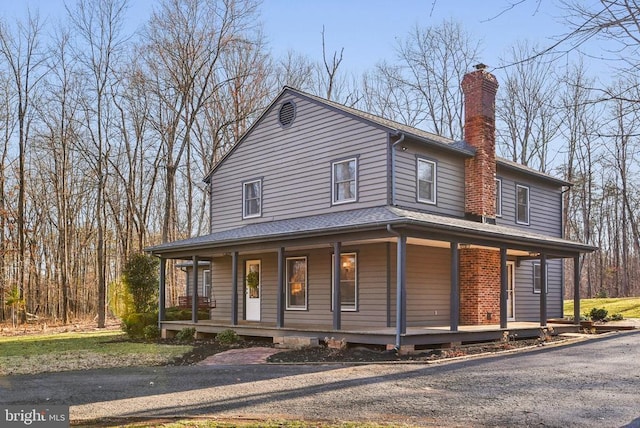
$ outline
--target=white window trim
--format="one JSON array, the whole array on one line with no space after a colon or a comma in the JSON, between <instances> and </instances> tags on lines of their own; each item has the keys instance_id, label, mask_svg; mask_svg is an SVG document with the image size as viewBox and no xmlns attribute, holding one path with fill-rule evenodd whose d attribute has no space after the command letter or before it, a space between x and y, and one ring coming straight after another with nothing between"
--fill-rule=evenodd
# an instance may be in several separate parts
<instances>
[{"instance_id":1,"label":"white window trim","mask_svg":"<svg viewBox=\"0 0 640 428\"><path fill-rule=\"evenodd\" d=\"M285 261L286 270L285 274L286 282L285 290L286 310L293 311L306 311L308 307L308 261L306 256L299 256L297 257L287 257ZM291 260L305 260L305 280L304 284L305 296L305 302L304 307L298 306L290 306L290 285L289 262Z\"/></svg>"},{"instance_id":2,"label":"white window trim","mask_svg":"<svg viewBox=\"0 0 640 428\"><path fill-rule=\"evenodd\" d=\"M416 188L417 198L418 202L430 204L436 205L437 201L437 163L431 160L423 158L417 158L416 167ZM421 162L432 164L433 178L432 184L433 188L432 195L432 199L425 199L420 197L420 184L419 167Z\"/></svg>"},{"instance_id":3,"label":"white window trim","mask_svg":"<svg viewBox=\"0 0 640 428\"><path fill-rule=\"evenodd\" d=\"M502 217L502 179L500 178L495 178L496 188L496 217Z\"/></svg>"},{"instance_id":4,"label":"white window trim","mask_svg":"<svg viewBox=\"0 0 640 428\"><path fill-rule=\"evenodd\" d=\"M515 214L515 219L517 224L526 225L530 225L530 187L525 185L516 184L516 188L515 203L516 207ZM527 222L520 221L518 217L519 201L518 193L520 188L527 190L527 202L526 206L527 212Z\"/></svg>"},{"instance_id":5,"label":"white window trim","mask_svg":"<svg viewBox=\"0 0 640 428\"><path fill-rule=\"evenodd\" d=\"M212 283L211 270L209 269L204 269L203 272L202 276L202 280L203 296L208 297L211 295ZM209 282L206 281L207 273L209 274ZM207 286L209 288L209 292L207 294L206 290Z\"/></svg>"},{"instance_id":6,"label":"white window trim","mask_svg":"<svg viewBox=\"0 0 640 428\"><path fill-rule=\"evenodd\" d=\"M536 267L540 267L542 263L538 262L533 262L532 267L532 274L533 282L532 287L534 295L535 294L540 294L541 290L540 289L536 289ZM549 266L547 263L545 266L547 280L545 286L545 294L548 294L548 290L549 276L548 274L549 270ZM540 276L540 283L542 279L540 274ZM541 274L541 269L540 272Z\"/></svg>"},{"instance_id":7,"label":"white window trim","mask_svg":"<svg viewBox=\"0 0 640 428\"><path fill-rule=\"evenodd\" d=\"M355 298L354 307L343 307L341 303L341 312L357 312L359 304L358 287L358 256L356 252L349 252L347 253L341 253L340 256L354 256L355 264L354 263L355 275L355 282L354 286ZM332 253L331 274L331 307L333 312L334 302L333 286L334 276L334 264L335 262L334 253Z\"/></svg>"},{"instance_id":8,"label":"white window trim","mask_svg":"<svg viewBox=\"0 0 640 428\"><path fill-rule=\"evenodd\" d=\"M358 198L358 157L352 157L335 161L331 163L331 179L332 205L336 205L340 204L356 202ZM335 165L353 161L355 166L354 171L354 194L353 198L341 200L337 200L336 187Z\"/></svg>"},{"instance_id":9,"label":"white window trim","mask_svg":"<svg viewBox=\"0 0 640 428\"><path fill-rule=\"evenodd\" d=\"M242 183L242 213L243 219L256 218L262 216L262 203L263 199L262 196L263 192L262 179L257 179L253 180L246 181ZM247 194L246 192L247 186L254 183L259 183L259 202L258 213L254 214L247 215L247 205L246 207L247 199Z\"/></svg>"}]
</instances>

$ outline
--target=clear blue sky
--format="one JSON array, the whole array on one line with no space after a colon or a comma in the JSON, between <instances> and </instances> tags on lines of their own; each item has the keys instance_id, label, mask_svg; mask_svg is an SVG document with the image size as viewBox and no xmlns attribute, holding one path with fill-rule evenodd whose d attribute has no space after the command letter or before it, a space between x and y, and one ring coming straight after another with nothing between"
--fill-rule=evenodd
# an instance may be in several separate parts
<instances>
[{"instance_id":1,"label":"clear blue sky","mask_svg":"<svg viewBox=\"0 0 640 428\"><path fill-rule=\"evenodd\" d=\"M394 49L397 38L404 38L410 28L416 24L421 26L436 25L447 19L452 19L461 23L470 34L483 40L482 61L492 67L501 65L500 58L504 57L506 49L520 39L534 40L543 45L551 44L551 38L566 31L556 20L560 13L548 0L539 5L537 0L528 0L506 12L513 0L284 0L264 0L261 7L264 29L272 51L277 57L290 49L301 52L316 60L321 59L321 32L324 24L328 52L338 51L344 47L344 71L358 74L372 67L381 59L394 60ZM28 8L40 11L41 16L55 22L64 14L64 0L0 0L0 13L7 19L24 17ZM129 23L132 28L144 22L156 2L152 0L130 0ZM76 0L69 0L67 4L74 5Z\"/></svg>"}]
</instances>

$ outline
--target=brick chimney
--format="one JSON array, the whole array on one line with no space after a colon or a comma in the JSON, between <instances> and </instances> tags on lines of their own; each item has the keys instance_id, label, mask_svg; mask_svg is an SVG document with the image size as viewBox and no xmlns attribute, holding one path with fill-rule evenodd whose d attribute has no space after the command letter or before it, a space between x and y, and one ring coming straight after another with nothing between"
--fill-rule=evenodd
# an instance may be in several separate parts
<instances>
[{"instance_id":1,"label":"brick chimney","mask_svg":"<svg viewBox=\"0 0 640 428\"><path fill-rule=\"evenodd\" d=\"M466 74L463 79L461 85L464 96L465 124L464 135L466 142L476 149L476 153L474 157L465 161L465 215L467 219L495 224L495 194L496 190L495 183L496 162L495 157L495 101L498 85L496 78L485 70L486 66L482 64L474 66L477 70Z\"/></svg>"}]
</instances>

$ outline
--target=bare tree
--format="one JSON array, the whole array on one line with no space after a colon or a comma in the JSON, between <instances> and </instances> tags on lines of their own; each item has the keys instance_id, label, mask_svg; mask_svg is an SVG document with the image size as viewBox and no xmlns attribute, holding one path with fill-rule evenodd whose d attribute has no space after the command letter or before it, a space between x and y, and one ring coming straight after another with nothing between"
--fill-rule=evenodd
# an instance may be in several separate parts
<instances>
[{"instance_id":1,"label":"bare tree","mask_svg":"<svg viewBox=\"0 0 640 428\"><path fill-rule=\"evenodd\" d=\"M514 161L547 172L549 165L549 145L557 134L560 123L557 116L555 93L556 77L554 76L552 64L541 60L521 61L519 59L528 57L537 49L525 42L516 44L511 53L515 65L505 70L506 75L501 84L501 91L496 103L496 114L499 121L497 127L498 145L507 157Z\"/></svg>"},{"instance_id":2,"label":"bare tree","mask_svg":"<svg viewBox=\"0 0 640 428\"><path fill-rule=\"evenodd\" d=\"M31 122L31 112L36 89L44 74L43 65L46 57L40 49L40 34L42 26L37 15L33 16L29 14L26 23L17 22L14 33L5 21L0 21L0 51L12 80L13 89L17 102L15 106L18 131L18 180L17 225L18 249L17 268L18 274L17 279L21 298L25 298L25 275L26 242L25 219L25 160ZM28 292L26 298L28 301Z\"/></svg>"},{"instance_id":3,"label":"bare tree","mask_svg":"<svg viewBox=\"0 0 640 428\"><path fill-rule=\"evenodd\" d=\"M147 43L144 50L150 85L149 92L152 97L152 125L161 143L160 148L164 162L164 175L165 185L162 242L177 238L175 227L177 223L176 188L176 174L183 157L189 150L195 124L200 113L220 87L229 81L219 74L222 64L222 57L237 46L251 47L252 41L250 37L256 10L255 2L246 0L166 0L161 3L160 9L153 14L145 32Z\"/></svg>"},{"instance_id":4,"label":"bare tree","mask_svg":"<svg viewBox=\"0 0 640 428\"><path fill-rule=\"evenodd\" d=\"M105 193L107 164L106 160L110 147L108 130L110 119L109 115L110 89L109 83L113 77L116 62L124 41L122 37L122 25L127 4L126 0L102 0L97 3L87 0L78 0L74 9L66 8L81 42L78 47L77 55L84 67L90 82L90 97L86 99L85 110L86 129L94 150L85 151L92 159L96 180L96 204L95 211L97 231L96 246L97 252L96 256L98 297L98 328L105 328L106 314L106 280L105 229Z\"/></svg>"},{"instance_id":5,"label":"bare tree","mask_svg":"<svg viewBox=\"0 0 640 428\"><path fill-rule=\"evenodd\" d=\"M463 134L463 113L462 94L459 86L463 76L467 72L479 61L480 43L474 40L465 32L460 24L452 21L446 21L438 26L424 28L414 27L404 40L397 44L397 65L381 64L377 67L377 77L369 82L369 86L387 88L383 97L366 103L372 107L379 106L373 111L395 120L404 120L407 124L420 127L443 136L455 139L461 139Z\"/></svg>"}]
</instances>

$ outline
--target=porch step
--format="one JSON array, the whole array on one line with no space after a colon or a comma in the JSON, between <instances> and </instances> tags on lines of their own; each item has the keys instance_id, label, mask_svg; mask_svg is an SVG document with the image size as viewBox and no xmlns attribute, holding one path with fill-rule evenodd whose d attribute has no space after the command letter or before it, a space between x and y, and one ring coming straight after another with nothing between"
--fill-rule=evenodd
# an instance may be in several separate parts
<instances>
[{"instance_id":1,"label":"porch step","mask_svg":"<svg viewBox=\"0 0 640 428\"><path fill-rule=\"evenodd\" d=\"M277 337L273 337L273 342L276 348L291 349L298 349L306 347L314 347L319 346L319 338L315 337L293 336L281 336Z\"/></svg>"}]
</instances>

